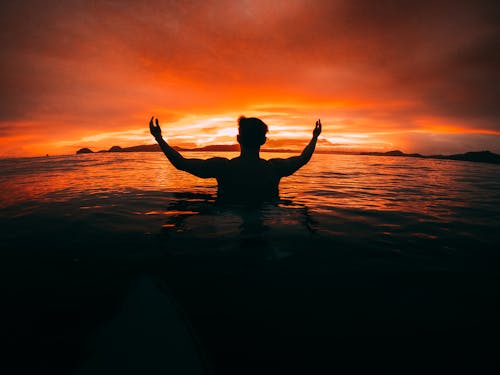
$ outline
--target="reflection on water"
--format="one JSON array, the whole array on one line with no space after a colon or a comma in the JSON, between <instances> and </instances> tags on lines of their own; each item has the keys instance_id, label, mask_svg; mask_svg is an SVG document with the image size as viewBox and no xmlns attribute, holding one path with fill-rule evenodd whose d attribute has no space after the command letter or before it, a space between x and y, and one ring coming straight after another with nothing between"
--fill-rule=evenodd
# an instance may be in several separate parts
<instances>
[{"instance_id":1,"label":"reflection on water","mask_svg":"<svg viewBox=\"0 0 500 375\"><path fill-rule=\"evenodd\" d=\"M407 158L316 154L310 163L292 176L282 180L280 187L282 202L278 206L262 211L262 220L272 227L278 222L283 225L304 221L306 227L313 227L308 220L317 221L323 230L336 234L340 233L338 224L359 222L383 227L389 233L409 230L403 226L406 220L422 224L428 223L439 224L461 223L474 225L498 223L500 219L500 167L493 165L453 161ZM217 182L213 179L200 179L174 169L160 153L123 153L20 159L0 159L0 206L7 210L2 212L7 215L17 208L19 213L37 209L48 203L78 201L80 210L104 212L119 209L133 220L138 216L162 216L168 220L186 221L186 216L197 215L207 210L206 204L214 202ZM297 210L303 210L307 207L307 219L297 217ZM209 157L213 154L196 154L186 156ZM281 157L289 155L269 154L264 157ZM420 233L434 238L435 233ZM233 157L233 152L222 156ZM217 212L211 219L219 217Z\"/></svg>"},{"instance_id":2,"label":"reflection on water","mask_svg":"<svg viewBox=\"0 0 500 375\"><path fill-rule=\"evenodd\" d=\"M96 227L122 231L126 228L145 233L160 233L171 241L168 247L173 252L219 251L237 246L266 246L274 251L285 252L287 247L321 239L337 240L342 239L352 243L379 245L387 251L407 251L425 246L426 241L433 241L433 248L450 249L474 241L484 247L495 242L500 221L500 168L494 165L442 160L430 160L411 158L316 154L309 164L290 177L282 179L280 186L281 200L277 205L267 205L255 210L215 206L216 183L215 179L201 179L174 169L160 153L122 153L0 160L1 215L5 218L32 215L57 216ZM188 156L209 157L213 155L196 153ZM269 154L264 157L285 157L289 155ZM235 153L226 153L227 158Z\"/></svg>"},{"instance_id":3,"label":"reflection on water","mask_svg":"<svg viewBox=\"0 0 500 375\"><path fill-rule=\"evenodd\" d=\"M282 180L280 187L281 198L306 205L316 211L330 211L334 207L367 210L412 212L434 216L440 220L454 215L459 208L473 207L490 211L499 198L499 166L454 161L393 157L331 155L317 154L309 164L294 175ZM205 194L211 200L215 192L216 183L214 179L200 179L174 169L160 153L125 153L119 154L76 155L74 156L0 160L0 186L4 193L0 198L0 207L28 200L40 200L49 201L66 200L89 194L122 193L132 190L142 190L146 201L148 192L183 193ZM281 157L289 155L269 154L264 157ZM196 157L209 157L213 155L196 153ZM227 152L228 157L236 155Z\"/></svg>"}]
</instances>

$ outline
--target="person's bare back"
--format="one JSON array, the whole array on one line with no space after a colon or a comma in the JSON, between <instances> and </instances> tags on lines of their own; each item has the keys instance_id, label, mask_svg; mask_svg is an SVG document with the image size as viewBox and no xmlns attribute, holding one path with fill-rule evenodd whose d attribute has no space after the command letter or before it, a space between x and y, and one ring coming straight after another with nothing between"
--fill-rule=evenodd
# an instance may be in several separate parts
<instances>
[{"instance_id":1,"label":"person's bare back","mask_svg":"<svg viewBox=\"0 0 500 375\"><path fill-rule=\"evenodd\" d=\"M309 161L314 151L317 140L322 128L320 120L316 122L311 141L304 149L301 155L283 159L277 158L267 160L260 158L260 148L266 141L267 125L258 118L250 118L240 117L238 121L239 127L239 133L237 137L241 152L239 157L231 159L217 157L208 159L185 158L177 151L168 145L162 137L161 131L157 118L155 127L152 117L149 124L151 133L156 139L165 155L176 168L187 172L202 178L216 178L218 183L218 201L228 203L247 203L256 204L279 199L279 183L282 177L291 175Z\"/></svg>"}]
</instances>

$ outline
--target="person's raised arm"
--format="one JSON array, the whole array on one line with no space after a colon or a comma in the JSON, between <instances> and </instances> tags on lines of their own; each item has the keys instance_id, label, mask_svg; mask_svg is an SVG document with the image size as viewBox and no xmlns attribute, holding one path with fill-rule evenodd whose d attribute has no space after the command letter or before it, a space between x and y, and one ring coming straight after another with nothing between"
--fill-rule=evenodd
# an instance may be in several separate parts
<instances>
[{"instance_id":1,"label":"person's raised arm","mask_svg":"<svg viewBox=\"0 0 500 375\"><path fill-rule=\"evenodd\" d=\"M183 169L185 161L185 159L178 151L173 148L163 139L158 119L156 119L156 127L153 122L154 118L153 116L149 123L150 131L153 136L159 145L161 149L170 162L178 169Z\"/></svg>"},{"instance_id":2,"label":"person's raised arm","mask_svg":"<svg viewBox=\"0 0 500 375\"><path fill-rule=\"evenodd\" d=\"M182 170L202 178L216 177L223 166L226 159L222 158L214 158L206 160L190 158L184 158L178 151L173 148L163 139L158 119L155 120L156 126L153 121L155 117L152 117L149 123L150 131L159 145L165 155L175 168Z\"/></svg>"},{"instance_id":3,"label":"person's raised arm","mask_svg":"<svg viewBox=\"0 0 500 375\"><path fill-rule=\"evenodd\" d=\"M309 162L314 152L318 137L321 133L322 129L321 121L318 119L316 122L315 127L313 131L313 135L311 140L302 152L300 156L291 157L287 159L271 159L277 167L282 178L283 177L288 176L292 174L300 168Z\"/></svg>"},{"instance_id":4,"label":"person's raised arm","mask_svg":"<svg viewBox=\"0 0 500 375\"><path fill-rule=\"evenodd\" d=\"M319 118L316 122L315 127L313 131L313 136L310 142L309 143L304 149L300 156L300 161L302 164L301 166L305 165L310 159L312 155L314 152L317 141L318 138L321 133L322 127L320 119Z\"/></svg>"}]
</instances>

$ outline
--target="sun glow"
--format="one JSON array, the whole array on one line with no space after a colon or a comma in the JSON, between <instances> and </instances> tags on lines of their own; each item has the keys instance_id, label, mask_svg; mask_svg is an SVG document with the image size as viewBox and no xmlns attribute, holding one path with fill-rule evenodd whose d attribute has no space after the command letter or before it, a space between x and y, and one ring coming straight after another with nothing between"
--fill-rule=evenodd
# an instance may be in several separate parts
<instances>
[{"instance_id":1,"label":"sun glow","mask_svg":"<svg viewBox=\"0 0 500 375\"><path fill-rule=\"evenodd\" d=\"M321 117L323 125L323 132L317 147L326 150L386 151L396 148L411 152L415 149L411 134L425 136L431 131L436 141L438 133L443 137L465 134L480 134L499 135L498 131L484 131L480 132L458 125L444 123L439 125L438 119L425 119L419 118L414 121L415 127L408 129L390 129L371 131L362 131L361 128L374 129L384 129L384 126L364 119L348 119L345 114L339 113L339 118L334 116L336 111L305 107L300 109L295 108L283 108L274 111L268 110L258 113L256 109L238 112L229 112L218 114L177 114L172 121L167 109L157 111L163 113L165 119L159 118L164 137L170 144L186 148L201 147L213 144L227 145L236 143L237 121L240 115L257 116L263 119L269 126L268 141L264 147L300 150L306 145L311 136L316 117ZM108 131L66 139L45 140L46 142L29 143L30 139L24 135L1 139L5 143L25 142L31 144L30 148L25 146L20 150L25 154L70 154L83 147L90 147L93 151L106 150L115 145L123 147L154 143L147 125L149 118L144 118L142 124L119 131ZM319 115L311 116L311 112L320 113L326 111L326 116ZM273 108L270 104L264 108ZM438 138L443 142L443 138Z\"/></svg>"}]
</instances>

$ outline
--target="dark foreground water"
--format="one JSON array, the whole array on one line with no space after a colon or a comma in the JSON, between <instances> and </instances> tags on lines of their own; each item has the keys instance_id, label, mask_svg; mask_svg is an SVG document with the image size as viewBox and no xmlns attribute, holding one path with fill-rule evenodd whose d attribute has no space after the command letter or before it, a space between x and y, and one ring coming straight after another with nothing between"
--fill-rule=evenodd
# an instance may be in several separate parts
<instances>
[{"instance_id":1,"label":"dark foreground water","mask_svg":"<svg viewBox=\"0 0 500 375\"><path fill-rule=\"evenodd\" d=\"M311 162L294 176L281 180L281 203L256 209L215 206L215 180L201 180L173 169L160 153L131 153L0 160L1 288L1 333L6 348L1 366L10 367L9 373L100 373L129 373L160 373L171 364L180 373L251 374L267 372L308 374L357 371L436 372L448 369L486 369L498 366L500 285L500 166L443 160L315 154ZM212 155L197 153L190 156L204 158Z\"/></svg>"}]
</instances>

